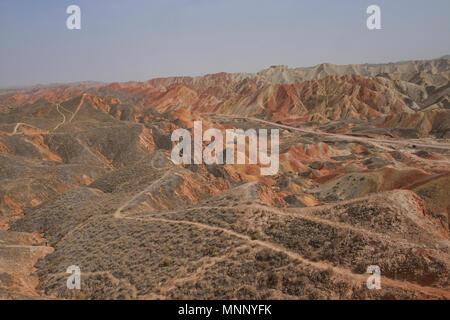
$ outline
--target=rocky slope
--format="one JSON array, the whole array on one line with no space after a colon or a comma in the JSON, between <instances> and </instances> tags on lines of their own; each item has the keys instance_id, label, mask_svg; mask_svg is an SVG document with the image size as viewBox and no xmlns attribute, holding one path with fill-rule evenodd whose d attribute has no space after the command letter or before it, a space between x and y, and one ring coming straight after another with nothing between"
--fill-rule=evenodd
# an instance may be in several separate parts
<instances>
[{"instance_id":1,"label":"rocky slope","mask_svg":"<svg viewBox=\"0 0 450 320\"><path fill-rule=\"evenodd\" d=\"M330 299L412 298L446 299L450 297L448 278L450 264L448 215L450 210L449 71L447 59L379 65L334 66L326 64L310 68L271 67L256 74L217 74L194 78L178 77L126 83L69 85L0 91L0 229L0 297L4 298L169 299L185 298ZM204 128L280 129L280 171L273 176L260 176L259 165L174 165L170 159L172 131L178 128L192 129L194 120L202 120ZM369 264L381 266L382 290L368 290L365 283ZM82 290L68 290L66 268L78 264L82 273Z\"/></svg>"}]
</instances>

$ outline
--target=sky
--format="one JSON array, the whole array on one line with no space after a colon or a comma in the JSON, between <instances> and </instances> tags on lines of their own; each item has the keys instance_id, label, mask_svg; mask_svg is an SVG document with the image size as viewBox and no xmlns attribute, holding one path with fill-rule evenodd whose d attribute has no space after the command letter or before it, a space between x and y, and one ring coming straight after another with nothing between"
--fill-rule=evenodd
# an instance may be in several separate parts
<instances>
[{"instance_id":1,"label":"sky","mask_svg":"<svg viewBox=\"0 0 450 320\"><path fill-rule=\"evenodd\" d=\"M93 0L0 0L0 87L8 87L93 80L106 82L143 81L153 78L180 75L195 76L219 72L256 72L272 65L287 65L291 67L311 66L326 62L338 64L377 63L436 58L450 53L450 0L419 0L310 0ZM70 30L66 28L67 6L75 4L81 8L81 30ZM367 30L367 6L377 4L381 9L381 30Z\"/></svg>"}]
</instances>

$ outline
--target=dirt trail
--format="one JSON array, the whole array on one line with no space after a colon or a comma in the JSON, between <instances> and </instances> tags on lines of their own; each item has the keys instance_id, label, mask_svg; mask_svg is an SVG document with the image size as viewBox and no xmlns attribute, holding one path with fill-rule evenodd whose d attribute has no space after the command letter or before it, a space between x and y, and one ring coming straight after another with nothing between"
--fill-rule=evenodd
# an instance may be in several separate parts
<instances>
[{"instance_id":1,"label":"dirt trail","mask_svg":"<svg viewBox=\"0 0 450 320\"><path fill-rule=\"evenodd\" d=\"M45 134L46 132L46 131L42 129L32 125L25 123L20 122L18 123L17 123L13 130L14 131L10 134L13 135L17 134L17 132L18 128L22 125L30 127L43 131Z\"/></svg>"},{"instance_id":2,"label":"dirt trail","mask_svg":"<svg viewBox=\"0 0 450 320\"><path fill-rule=\"evenodd\" d=\"M61 114L63 118L62 122L61 122L55 126L53 130L51 131L56 131L59 127L65 123L66 119L65 115L59 110L60 105L58 104L57 103L56 110L59 111L57 112Z\"/></svg>"},{"instance_id":3,"label":"dirt trail","mask_svg":"<svg viewBox=\"0 0 450 320\"><path fill-rule=\"evenodd\" d=\"M153 185L158 182L169 174L170 173L169 171L165 173L165 174L148 186L143 190L137 194L136 194L130 198L118 208L115 211L113 215L114 218L119 219L125 218L126 217L121 214L121 211L125 209L129 204L150 190ZM58 242L60 242L75 232L81 229L85 226L91 223L97 219L101 218L101 216L92 216L85 221L79 224L73 228L62 237Z\"/></svg>"},{"instance_id":4,"label":"dirt trail","mask_svg":"<svg viewBox=\"0 0 450 320\"><path fill-rule=\"evenodd\" d=\"M68 122L70 123L79 111L81 107L81 106L84 102L84 97L85 99L86 94L83 94L79 104L78 105L75 111L70 118Z\"/></svg>"},{"instance_id":5,"label":"dirt trail","mask_svg":"<svg viewBox=\"0 0 450 320\"><path fill-rule=\"evenodd\" d=\"M342 134L338 134L325 132L316 130L305 129L293 127L264 120L252 117L247 118L242 118L258 122L296 131L318 135L335 137L343 139L360 141L367 142L375 142L389 144L399 144L408 146L412 146L414 145L418 147L436 148L439 149L450 150L450 146L441 144L442 145L428 144L418 143L414 141L402 140L393 140L372 138L364 137L360 137Z\"/></svg>"},{"instance_id":6,"label":"dirt trail","mask_svg":"<svg viewBox=\"0 0 450 320\"><path fill-rule=\"evenodd\" d=\"M102 167L108 167L106 168L114 169L114 166L104 157L103 156L93 152L90 147L87 146L79 137L75 137L75 138L80 145L90 154L95 158L99 160L101 163L105 163L106 164Z\"/></svg>"},{"instance_id":7,"label":"dirt trail","mask_svg":"<svg viewBox=\"0 0 450 320\"><path fill-rule=\"evenodd\" d=\"M388 236L378 232L375 232L369 229L362 227L358 227L337 221L325 219L319 217L311 214L306 214L301 212L315 207L300 208L303 210L296 210L293 208L289 208L288 211L284 211L279 208L274 208L256 204L254 204L247 206L241 206L242 209L247 208L259 209L278 215L301 219L336 228L364 234L389 243L395 242L396 244L400 243L410 247L414 242L405 239L395 235L390 235ZM200 207L196 207L183 209L184 212L215 209L215 207L209 206L202 206ZM236 209L236 207L230 206L221 206L220 209ZM163 211L168 214L180 212L177 210ZM137 218L144 218L141 216L137 216ZM331 208L334 204L330 204ZM435 233L439 236L441 234ZM350 200L346 202L352 202Z\"/></svg>"},{"instance_id":8,"label":"dirt trail","mask_svg":"<svg viewBox=\"0 0 450 320\"><path fill-rule=\"evenodd\" d=\"M132 202L147 192L150 191L153 186L164 178L169 174L176 175L176 173L169 171L165 172L160 178L153 182L149 185L143 190L137 194L133 196L116 210L113 214L114 218L120 219L125 217L121 214L121 211L125 208Z\"/></svg>"},{"instance_id":9,"label":"dirt trail","mask_svg":"<svg viewBox=\"0 0 450 320\"><path fill-rule=\"evenodd\" d=\"M78 105L74 113L62 107L59 103L57 105L56 103L56 108L57 112L61 114L63 118L63 120L58 124L54 127L52 131L56 131L59 127L65 123L66 123L66 116L59 109L60 107L65 110L71 113L72 113L72 115L69 120L68 122L71 122L76 115L80 109L82 104L84 103L84 99L86 94L83 94L79 104ZM28 126L37 129L44 131L42 132L48 133L48 132L42 129L32 125L26 123L20 122L18 123L17 123L13 130L12 135L18 134L17 133L18 128L22 125Z\"/></svg>"},{"instance_id":10,"label":"dirt trail","mask_svg":"<svg viewBox=\"0 0 450 320\"><path fill-rule=\"evenodd\" d=\"M206 116L211 115L220 117L253 121L295 131L322 136L333 137L348 140L353 140L357 141L377 143L390 144L399 144L407 146L411 146L431 148L450 150L450 145L439 144L426 144L419 142L408 140L393 140L373 138L365 137L361 137L343 134L332 133L316 130L307 129L294 127L261 119L253 117L246 117L229 115L213 114L202 114Z\"/></svg>"},{"instance_id":11,"label":"dirt trail","mask_svg":"<svg viewBox=\"0 0 450 320\"><path fill-rule=\"evenodd\" d=\"M315 262L307 259L299 254L284 247L268 241L258 240L253 240L250 236L236 232L232 230L224 228L191 221L170 219L153 217L126 217L121 212L131 203L150 189L156 183L165 177L169 171L150 185L144 190L133 196L117 209L114 213L114 218L147 222L150 221L189 225L203 229L213 231L220 231L226 234L243 240L250 244L253 244L286 254L290 258L313 267L323 270L331 269L335 273L347 278L356 283L365 283L367 279L368 275L362 274L356 274L347 269L334 266L324 262ZM382 278L382 282L385 286L398 288L408 290L412 289L432 297L450 299L450 291L441 288L425 287L412 283L404 281L400 281L386 278Z\"/></svg>"},{"instance_id":12,"label":"dirt trail","mask_svg":"<svg viewBox=\"0 0 450 320\"><path fill-rule=\"evenodd\" d=\"M194 226L203 229L214 231L220 231L231 236L233 236L243 240L251 244L255 244L259 246L263 247L285 254L292 259L321 270L333 269L333 272L358 283L364 283L367 281L368 275L364 274L356 274L347 269L333 266L333 265L322 262L314 262L303 257L299 254L276 244L267 241L259 240L252 240L249 236L227 229L190 221L182 220L174 220L162 218L156 218L152 217L146 218L124 217L126 219L141 221L153 221L170 223L175 224L182 224ZM450 292L444 289L429 287L425 287L408 282L395 280L386 278L382 278L382 285L408 290L412 289L433 297L450 299Z\"/></svg>"},{"instance_id":13,"label":"dirt trail","mask_svg":"<svg viewBox=\"0 0 450 320\"><path fill-rule=\"evenodd\" d=\"M230 258L240 250L248 248L248 244L235 247L227 253L223 254L223 255L211 257L212 256L206 256L197 261L201 265L192 272L187 272L187 266L183 266L176 276L166 282L158 288L163 297L171 290L176 289L180 285L189 281L194 281L198 280L205 271L218 263L223 262Z\"/></svg>"}]
</instances>

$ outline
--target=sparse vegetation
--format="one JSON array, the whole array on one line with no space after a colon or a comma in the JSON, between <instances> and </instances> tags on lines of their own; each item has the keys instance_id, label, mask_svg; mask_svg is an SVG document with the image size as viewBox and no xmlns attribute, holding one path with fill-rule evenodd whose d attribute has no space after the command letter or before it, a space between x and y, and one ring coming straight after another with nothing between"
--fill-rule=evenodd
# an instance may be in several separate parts
<instances>
[{"instance_id":1,"label":"sparse vegetation","mask_svg":"<svg viewBox=\"0 0 450 320\"><path fill-rule=\"evenodd\" d=\"M118 90L111 86L55 89L23 90L18 98L12 91L0 96L0 228L9 230L0 232L0 298L21 298L34 296L75 299L135 299L140 298L198 299L300 299L449 298L448 209L450 205L447 151L424 147L389 143L364 139L394 140L406 138L440 137L432 143L441 144L449 137L447 101L442 94L448 81L447 71L429 78L421 74L383 73L376 77L352 75L331 76L285 85L270 82L280 71L276 67L254 76L222 74L196 78L174 78L153 80L144 84L130 83ZM280 171L274 176L261 176L257 165L176 165L170 160L171 132L177 128L192 128L192 121L201 118L219 128L265 128L285 123L293 127L312 131L300 133L292 128L280 130ZM380 290L369 291L361 280L369 265L379 265L383 276L391 280ZM66 288L66 268L78 264L82 273L82 289L74 292ZM432 91L434 108L421 109L425 91L419 89L428 82ZM236 105L237 100L239 107L229 111L239 118L203 113ZM299 79L301 72L281 68L283 74ZM248 115L274 122L269 125L249 119ZM320 135L317 130L348 136ZM440 70L442 63L429 69Z\"/></svg>"}]
</instances>

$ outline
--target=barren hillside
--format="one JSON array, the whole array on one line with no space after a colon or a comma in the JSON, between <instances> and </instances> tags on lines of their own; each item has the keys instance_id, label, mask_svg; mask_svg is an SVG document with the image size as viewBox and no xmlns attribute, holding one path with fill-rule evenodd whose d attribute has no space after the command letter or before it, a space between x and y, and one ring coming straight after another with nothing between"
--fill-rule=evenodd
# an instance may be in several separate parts
<instances>
[{"instance_id":1,"label":"barren hillside","mask_svg":"<svg viewBox=\"0 0 450 320\"><path fill-rule=\"evenodd\" d=\"M449 239L450 179L450 143L449 60L444 57L436 60L403 62L390 64L337 66L328 64L307 68L271 67L256 74L214 74L201 77L176 77L137 82L102 84L79 84L0 91L0 283L0 298L158 299L449 299L450 244ZM258 164L176 165L171 161L171 133L178 128L192 129L195 120L201 120L204 128L231 129L280 129L280 169L276 175L262 176ZM68 290L66 268L72 265L80 266L82 274L82 290ZM366 268L376 264L381 268L382 290L368 290Z\"/></svg>"}]
</instances>

